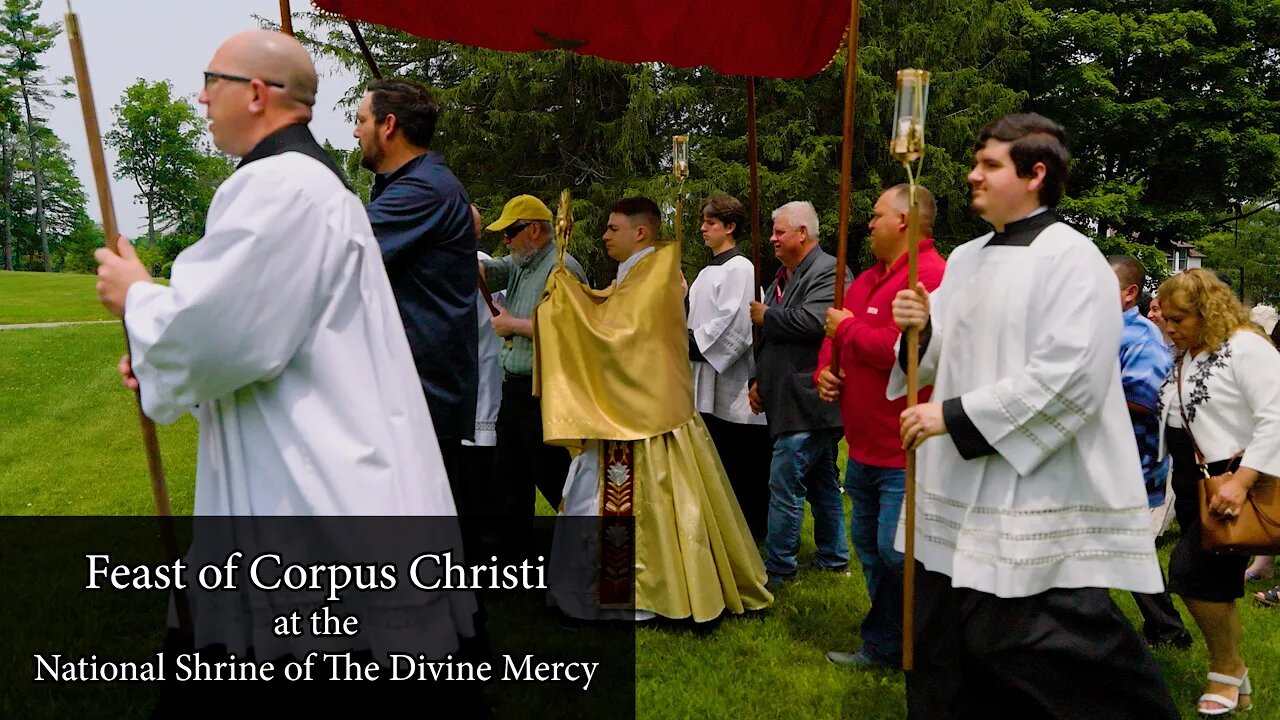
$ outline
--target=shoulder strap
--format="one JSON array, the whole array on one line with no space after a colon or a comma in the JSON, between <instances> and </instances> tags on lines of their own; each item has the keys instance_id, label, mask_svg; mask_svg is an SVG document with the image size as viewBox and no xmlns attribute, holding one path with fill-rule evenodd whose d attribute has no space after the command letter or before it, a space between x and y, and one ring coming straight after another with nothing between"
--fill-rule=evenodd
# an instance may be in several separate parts
<instances>
[{"instance_id":1,"label":"shoulder strap","mask_svg":"<svg viewBox=\"0 0 1280 720\"><path fill-rule=\"evenodd\" d=\"M1202 471L1207 476L1207 469L1205 463L1204 457L1197 444L1194 438L1189 421L1185 412L1185 404L1183 396L1183 391L1182 376L1186 358L1185 352L1178 358L1177 379L1177 390L1178 394L1177 401L1184 428L1191 441L1193 450L1196 456L1197 463Z\"/></svg>"}]
</instances>

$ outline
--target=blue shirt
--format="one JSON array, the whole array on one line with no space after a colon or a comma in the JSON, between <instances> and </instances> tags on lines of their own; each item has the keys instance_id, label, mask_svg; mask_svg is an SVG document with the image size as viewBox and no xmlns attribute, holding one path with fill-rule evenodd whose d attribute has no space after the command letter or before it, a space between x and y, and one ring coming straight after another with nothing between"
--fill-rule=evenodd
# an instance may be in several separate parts
<instances>
[{"instance_id":1,"label":"blue shirt","mask_svg":"<svg viewBox=\"0 0 1280 720\"><path fill-rule=\"evenodd\" d=\"M1172 367L1172 356L1159 329L1134 307L1124 311L1120 356L1122 386L1127 402L1151 411L1147 413L1130 412L1142 466L1150 507L1158 507L1164 503L1165 485L1169 459L1159 457L1159 424L1158 409L1160 388Z\"/></svg>"},{"instance_id":2,"label":"blue shirt","mask_svg":"<svg viewBox=\"0 0 1280 720\"><path fill-rule=\"evenodd\" d=\"M367 210L390 279L438 438L442 440L473 440L478 386L477 243L468 194L437 152L429 152L412 159L393 172L376 176Z\"/></svg>"}]
</instances>

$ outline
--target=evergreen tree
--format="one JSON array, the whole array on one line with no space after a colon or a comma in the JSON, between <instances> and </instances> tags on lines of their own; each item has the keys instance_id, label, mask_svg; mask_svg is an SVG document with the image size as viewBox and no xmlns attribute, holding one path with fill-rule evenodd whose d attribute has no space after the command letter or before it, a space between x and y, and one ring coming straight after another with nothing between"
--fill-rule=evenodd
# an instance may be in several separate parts
<instances>
[{"instance_id":1,"label":"evergreen tree","mask_svg":"<svg viewBox=\"0 0 1280 720\"><path fill-rule=\"evenodd\" d=\"M52 270L44 203L44 187L45 179L39 150L43 144L40 135L49 133L35 111L49 108L49 97L72 97L69 92L55 90L72 82L70 77L58 78L51 87L45 83L40 56L52 47L62 27L57 22L46 24L38 22L42 0L5 0L3 12L0 16L0 52L5 57L0 67L6 77L18 85L18 93L25 115L25 131L29 147L35 186L34 205L44 271L48 272Z\"/></svg>"}]
</instances>

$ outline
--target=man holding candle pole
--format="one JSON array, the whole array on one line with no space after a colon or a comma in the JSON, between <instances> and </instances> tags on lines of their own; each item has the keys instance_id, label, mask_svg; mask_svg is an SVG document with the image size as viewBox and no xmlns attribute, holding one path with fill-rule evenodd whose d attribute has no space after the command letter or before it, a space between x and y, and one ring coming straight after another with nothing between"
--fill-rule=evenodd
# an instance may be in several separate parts
<instances>
[{"instance_id":1,"label":"man holding candle pole","mask_svg":"<svg viewBox=\"0 0 1280 720\"><path fill-rule=\"evenodd\" d=\"M1053 211L1065 190L1069 161L1063 128L1042 116L1032 114L1001 117L978 132L971 174L972 208L995 229L952 252L943 282L931 296L922 284L899 293L892 306L899 327L921 329L920 384L933 384L932 400L902 412L900 431L904 449L918 451L915 601L915 667L907 676L908 717L933 720L976 717L1154 719L1179 717L1161 673L1148 649L1111 600L1108 588L1157 593L1164 588L1151 534L1139 460L1119 376L1120 306L1109 264L1089 239L1057 219ZM891 398L905 393L905 340L887 393ZM894 546L904 548L904 522Z\"/></svg>"}]
</instances>

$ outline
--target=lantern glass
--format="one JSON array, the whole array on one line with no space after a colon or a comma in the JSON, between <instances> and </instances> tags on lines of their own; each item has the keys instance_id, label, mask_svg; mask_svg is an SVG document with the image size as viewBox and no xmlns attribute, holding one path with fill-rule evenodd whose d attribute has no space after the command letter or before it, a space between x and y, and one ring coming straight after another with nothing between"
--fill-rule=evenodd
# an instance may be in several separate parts
<instances>
[{"instance_id":1,"label":"lantern glass","mask_svg":"<svg viewBox=\"0 0 1280 720\"><path fill-rule=\"evenodd\" d=\"M683 180L688 177L689 172L688 153L688 135L678 135L673 137L673 174L678 178Z\"/></svg>"},{"instance_id":2,"label":"lantern glass","mask_svg":"<svg viewBox=\"0 0 1280 720\"><path fill-rule=\"evenodd\" d=\"M924 149L924 127L928 99L930 74L925 70L905 69L897 73L897 95L893 125L893 137L890 144L891 155L902 162L913 162L920 157Z\"/></svg>"}]
</instances>

